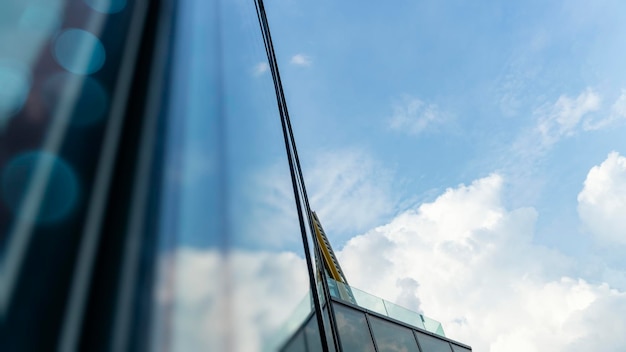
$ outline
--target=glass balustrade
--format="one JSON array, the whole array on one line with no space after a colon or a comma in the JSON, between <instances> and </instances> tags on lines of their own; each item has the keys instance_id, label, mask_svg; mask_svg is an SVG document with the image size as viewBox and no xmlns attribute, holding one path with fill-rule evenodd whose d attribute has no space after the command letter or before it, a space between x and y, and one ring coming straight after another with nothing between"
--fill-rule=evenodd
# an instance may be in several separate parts
<instances>
[{"instance_id":1,"label":"glass balustrade","mask_svg":"<svg viewBox=\"0 0 626 352\"><path fill-rule=\"evenodd\" d=\"M418 328L423 329L441 336L446 337L443 328L440 322L408 309L363 291L336 281L329 278L329 286L336 288L331 290L331 295L335 298L349 303L354 304L371 311L391 318Z\"/></svg>"},{"instance_id":2,"label":"glass balustrade","mask_svg":"<svg viewBox=\"0 0 626 352\"><path fill-rule=\"evenodd\" d=\"M333 298L361 307L367 310L396 320L417 328L425 330L443 337L446 337L441 323L414 311L383 299L361 290L342 283L329 278L328 281L330 293ZM279 331L275 335L270 346L266 346L265 350L271 350L299 329L312 310L312 304L311 295L309 292L297 306L292 314Z\"/></svg>"}]
</instances>

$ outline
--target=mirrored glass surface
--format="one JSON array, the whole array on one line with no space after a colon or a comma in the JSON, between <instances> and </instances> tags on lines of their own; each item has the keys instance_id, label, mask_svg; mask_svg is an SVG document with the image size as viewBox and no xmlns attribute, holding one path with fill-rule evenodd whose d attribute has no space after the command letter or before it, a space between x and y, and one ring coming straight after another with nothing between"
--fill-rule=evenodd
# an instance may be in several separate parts
<instances>
[{"instance_id":1,"label":"mirrored glass surface","mask_svg":"<svg viewBox=\"0 0 626 352\"><path fill-rule=\"evenodd\" d=\"M334 304L334 311L335 311L337 327L339 332L341 344L343 351L353 351L374 352L374 346L364 313L355 310L339 304Z\"/></svg>"},{"instance_id":2,"label":"mirrored glass surface","mask_svg":"<svg viewBox=\"0 0 626 352\"><path fill-rule=\"evenodd\" d=\"M456 345L453 343L451 343L452 348L453 352L471 352L471 350L467 348L460 346Z\"/></svg>"},{"instance_id":3,"label":"mirrored glass surface","mask_svg":"<svg viewBox=\"0 0 626 352\"><path fill-rule=\"evenodd\" d=\"M287 345L283 351L286 352L307 352L304 332L300 331Z\"/></svg>"},{"instance_id":4,"label":"mirrored glass surface","mask_svg":"<svg viewBox=\"0 0 626 352\"><path fill-rule=\"evenodd\" d=\"M372 329L378 352L420 352L414 336L411 330L407 328L391 322L386 321L376 317L370 316L369 321Z\"/></svg>"},{"instance_id":5,"label":"mirrored glass surface","mask_svg":"<svg viewBox=\"0 0 626 352\"><path fill-rule=\"evenodd\" d=\"M414 331L418 340L420 347L422 352L452 352L450 345L448 342L426 334L416 331Z\"/></svg>"},{"instance_id":6,"label":"mirrored glass surface","mask_svg":"<svg viewBox=\"0 0 626 352\"><path fill-rule=\"evenodd\" d=\"M301 325L311 308L311 301L303 298L309 290L307 271L274 89L260 32L254 1L181 0L172 2L175 9L170 87L168 101L164 168L166 172L163 183L164 199L161 206L160 247L160 267L158 273L158 317L153 334L153 346L168 345L171 351L221 350L258 351L285 341L275 341L275 337L287 323L285 339Z\"/></svg>"},{"instance_id":7,"label":"mirrored glass surface","mask_svg":"<svg viewBox=\"0 0 626 352\"><path fill-rule=\"evenodd\" d=\"M320 337L320 332L317 320L315 316L312 316L310 320L307 323L305 327L305 332L308 352L318 352L322 351L322 343Z\"/></svg>"},{"instance_id":8,"label":"mirrored glass surface","mask_svg":"<svg viewBox=\"0 0 626 352\"><path fill-rule=\"evenodd\" d=\"M118 302L132 300L133 294L123 290L122 278L134 270L117 270L126 259L142 258L137 267L152 269L152 244L139 245L132 255L123 254L129 231L130 217L143 225L141 218L150 206L132 207L133 199L140 199L138 183L152 190L151 199L156 200L159 188L153 181L158 173L138 173L141 164L151 170L153 143L141 148L140 141L153 130L143 124L147 119L142 111L146 91L139 87L131 91L141 40L142 19L146 17L146 1L131 0L114 15L103 14L85 5L84 0L8 0L0 2L0 311L1 320L0 345L7 350L90 350L88 341L98 340L99 347L107 349L113 340L109 335ZM150 289L150 282L130 279L140 287L136 292ZM143 310L120 309L125 318ZM140 149L144 151L143 162L138 162ZM141 236L150 237L153 232L145 231ZM99 333L109 337L103 342Z\"/></svg>"}]
</instances>

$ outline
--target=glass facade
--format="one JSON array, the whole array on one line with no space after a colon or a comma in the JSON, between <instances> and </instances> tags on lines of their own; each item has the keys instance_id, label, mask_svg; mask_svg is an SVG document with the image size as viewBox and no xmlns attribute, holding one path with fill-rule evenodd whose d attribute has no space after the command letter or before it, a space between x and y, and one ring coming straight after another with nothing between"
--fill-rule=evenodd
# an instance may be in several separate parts
<instances>
[{"instance_id":1,"label":"glass facade","mask_svg":"<svg viewBox=\"0 0 626 352\"><path fill-rule=\"evenodd\" d=\"M320 337L320 332L315 316L311 316L311 317L305 325L304 330L306 337L307 347L307 351L322 351L322 345Z\"/></svg>"},{"instance_id":2,"label":"glass facade","mask_svg":"<svg viewBox=\"0 0 626 352\"><path fill-rule=\"evenodd\" d=\"M391 318L397 320L415 327L423 329L441 336L445 336L443 328L440 322L408 309L397 305L388 301L363 291L328 278L330 290L333 297L348 303L357 305L371 311Z\"/></svg>"},{"instance_id":3,"label":"glass facade","mask_svg":"<svg viewBox=\"0 0 626 352\"><path fill-rule=\"evenodd\" d=\"M338 302L333 302L340 342L342 351L413 352L470 352L472 348L439 335L397 320L391 319L387 316L360 306L348 305ZM315 316L311 314L291 335L283 338L281 352L299 351L305 343L307 352L317 352L322 351L319 338ZM327 331L331 330L327 324ZM332 345L331 339L328 345Z\"/></svg>"},{"instance_id":4,"label":"glass facade","mask_svg":"<svg viewBox=\"0 0 626 352\"><path fill-rule=\"evenodd\" d=\"M453 352L470 352L471 350L471 349L464 347L453 344L451 344Z\"/></svg>"},{"instance_id":5,"label":"glass facade","mask_svg":"<svg viewBox=\"0 0 626 352\"><path fill-rule=\"evenodd\" d=\"M208 350L259 351L309 287L300 280L305 271L292 194L282 188L289 176L274 94L253 2L206 0L2 0L0 8L0 351L86 350L91 351L185 351Z\"/></svg>"},{"instance_id":6,"label":"glass facade","mask_svg":"<svg viewBox=\"0 0 626 352\"><path fill-rule=\"evenodd\" d=\"M372 338L366 318L365 313L340 305L335 305L334 308L342 350L347 351L354 351L373 352L375 351Z\"/></svg>"},{"instance_id":7,"label":"glass facade","mask_svg":"<svg viewBox=\"0 0 626 352\"><path fill-rule=\"evenodd\" d=\"M450 352L452 351L450 343L447 342L430 335L420 332L415 332L418 341L421 349L424 352Z\"/></svg>"},{"instance_id":8,"label":"glass facade","mask_svg":"<svg viewBox=\"0 0 626 352\"><path fill-rule=\"evenodd\" d=\"M268 339L295 308L295 317L282 333L292 337L282 351L322 351L320 333L308 295L298 307L298 299L309 290L298 228L293 195L288 188L289 175L272 82L252 1L176 0L2 0L0 8L0 350L5 351L254 351L279 349ZM411 350L407 332L421 327L443 336L439 323L356 289L331 281L335 318L342 351ZM323 313L326 332L331 331L327 309ZM307 129L301 125L294 120L294 130Z\"/></svg>"},{"instance_id":9,"label":"glass facade","mask_svg":"<svg viewBox=\"0 0 626 352\"><path fill-rule=\"evenodd\" d=\"M418 346L412 331L409 329L373 316L369 318L378 352L395 352L399 351L408 352L419 352Z\"/></svg>"},{"instance_id":10,"label":"glass facade","mask_svg":"<svg viewBox=\"0 0 626 352\"><path fill-rule=\"evenodd\" d=\"M289 341L284 350L286 352L305 352L307 351L306 340L304 331L301 330Z\"/></svg>"},{"instance_id":11,"label":"glass facade","mask_svg":"<svg viewBox=\"0 0 626 352\"><path fill-rule=\"evenodd\" d=\"M158 46L168 45L154 37L159 3L139 0L115 1L49 0L7 0L0 2L0 314L0 347L6 351L91 350L141 348L150 309L138 301L151 294L152 272L155 261L154 205L159 201L159 145L153 141L163 123L159 114L147 114L150 99L158 99L161 80L152 80L152 74L163 71L163 63L152 55Z\"/></svg>"}]
</instances>

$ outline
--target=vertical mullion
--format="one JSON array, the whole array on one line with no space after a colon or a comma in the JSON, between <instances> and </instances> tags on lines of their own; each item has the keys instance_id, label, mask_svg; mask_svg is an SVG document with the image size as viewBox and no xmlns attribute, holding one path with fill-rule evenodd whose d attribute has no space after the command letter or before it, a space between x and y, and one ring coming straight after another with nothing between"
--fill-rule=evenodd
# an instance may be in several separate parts
<instances>
[{"instance_id":1,"label":"vertical mullion","mask_svg":"<svg viewBox=\"0 0 626 352\"><path fill-rule=\"evenodd\" d=\"M376 352L378 352L378 349L375 337L374 336L373 330L370 323L369 319L369 315L366 311L365 313L365 317L366 323L368 327L369 332L372 339L374 348Z\"/></svg>"}]
</instances>

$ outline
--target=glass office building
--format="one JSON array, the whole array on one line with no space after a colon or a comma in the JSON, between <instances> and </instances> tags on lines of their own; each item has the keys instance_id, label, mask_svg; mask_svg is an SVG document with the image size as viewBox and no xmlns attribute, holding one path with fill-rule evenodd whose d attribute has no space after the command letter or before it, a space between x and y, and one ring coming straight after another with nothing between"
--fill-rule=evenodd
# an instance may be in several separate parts
<instances>
[{"instance_id":1,"label":"glass office building","mask_svg":"<svg viewBox=\"0 0 626 352\"><path fill-rule=\"evenodd\" d=\"M331 245L318 217L314 212L316 246L321 249L316 262L316 271L318 280L317 292L328 290L329 296L320 295L326 340L329 350L352 351L390 352L400 351L413 352L469 352L472 348L459 342L446 338L442 325L438 321L348 285L346 277L335 255ZM317 313L311 303L313 298L309 293L301 302L275 339L275 345L269 345L267 349L272 350L278 347L281 352L313 352L322 351L322 340L320 336L320 325L316 319ZM325 278L326 286L319 281L321 277Z\"/></svg>"},{"instance_id":2,"label":"glass office building","mask_svg":"<svg viewBox=\"0 0 626 352\"><path fill-rule=\"evenodd\" d=\"M339 341L342 351L364 351L393 352L397 351L418 352L466 352L471 351L471 347L445 337L442 324L423 315L351 287L352 297L342 296L339 290L334 289L332 295L332 303L337 325ZM306 307L310 305L310 297L307 296L276 338L282 352L309 352L322 351L319 338L319 333L313 312ZM329 279L331 286L340 287L342 283ZM329 311L325 309L323 314L327 315Z\"/></svg>"},{"instance_id":3,"label":"glass office building","mask_svg":"<svg viewBox=\"0 0 626 352\"><path fill-rule=\"evenodd\" d=\"M267 62L253 1L183 0L1 0L0 7L0 351L258 351L290 313L307 287L293 196L281 188L289 177L271 75L265 74ZM404 322L389 304L385 315L357 300L355 304L336 296L332 300L344 352L356 350L355 343L382 351L388 345L410 345L415 337L424 351L439 351L430 347L450 343L428 327ZM310 315L285 349L315 351L321 343ZM297 84L299 77L285 75L286 85ZM450 342L455 351L463 351L463 345ZM277 209L283 213L274 218L268 214ZM296 132L307 128L294 121ZM289 208L273 201L286 199Z\"/></svg>"}]
</instances>

